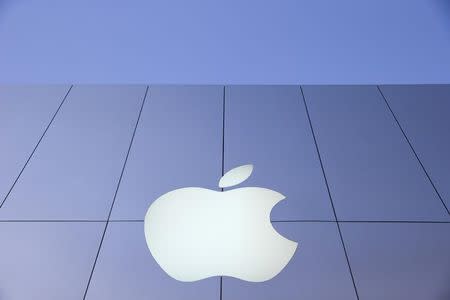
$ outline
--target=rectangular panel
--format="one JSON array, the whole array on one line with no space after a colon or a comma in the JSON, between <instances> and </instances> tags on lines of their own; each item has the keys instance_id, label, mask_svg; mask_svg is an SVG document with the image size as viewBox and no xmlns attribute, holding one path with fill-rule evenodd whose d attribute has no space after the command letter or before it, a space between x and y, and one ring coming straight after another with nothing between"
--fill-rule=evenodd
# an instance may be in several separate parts
<instances>
[{"instance_id":1,"label":"rectangular panel","mask_svg":"<svg viewBox=\"0 0 450 300\"><path fill-rule=\"evenodd\" d=\"M104 223L96 222L82 223L50 222L0 222L0 299L34 299L39 300L58 299L79 300L83 297L104 227Z\"/></svg>"},{"instance_id":2,"label":"rectangular panel","mask_svg":"<svg viewBox=\"0 0 450 300\"><path fill-rule=\"evenodd\" d=\"M113 197L145 92L146 86L75 86L72 90L38 148L0 211L0 219L106 219Z\"/></svg>"},{"instance_id":3,"label":"rectangular panel","mask_svg":"<svg viewBox=\"0 0 450 300\"><path fill-rule=\"evenodd\" d=\"M242 185L264 187L275 190L285 195L286 199L275 206L271 216L272 220L334 220L329 198L326 191L326 187L320 166L301 94L300 87L292 86L234 86L226 88L225 115L225 171L244 164L254 164L253 175Z\"/></svg>"},{"instance_id":4,"label":"rectangular panel","mask_svg":"<svg viewBox=\"0 0 450 300\"><path fill-rule=\"evenodd\" d=\"M70 86L58 85L29 86L23 85L13 85L15 86L2 85L0 88L0 206L6 196L45 130L68 90Z\"/></svg>"},{"instance_id":5,"label":"rectangular panel","mask_svg":"<svg viewBox=\"0 0 450 300\"><path fill-rule=\"evenodd\" d=\"M372 300L379 299L392 300L405 299L412 300L435 299L450 299L450 223L437 224L425 223L420 224L380 223L346 223L341 225L342 231L354 276L360 299Z\"/></svg>"},{"instance_id":6,"label":"rectangular panel","mask_svg":"<svg viewBox=\"0 0 450 300\"><path fill-rule=\"evenodd\" d=\"M136 300L143 299L183 299L188 300L219 299L219 281L217 277L194 282L180 282L170 277L163 271L152 257L145 240L143 222L110 222L108 227L87 295L86 299L132 299Z\"/></svg>"},{"instance_id":7,"label":"rectangular panel","mask_svg":"<svg viewBox=\"0 0 450 300\"><path fill-rule=\"evenodd\" d=\"M299 243L296 253L286 267L275 277L269 281L257 283L243 281L229 277L223 277L223 300L254 299L262 300L267 299L340 299L345 300L356 299L356 296L340 239L336 224L332 223L273 223L275 229L282 235L289 239Z\"/></svg>"},{"instance_id":8,"label":"rectangular panel","mask_svg":"<svg viewBox=\"0 0 450 300\"><path fill-rule=\"evenodd\" d=\"M141 118L113 210L112 219L138 219L143 220L149 205L161 195L178 188L194 186L217 189L219 179L221 175L222 149L222 108L223 88L218 86L151 86L148 98L144 106Z\"/></svg>"},{"instance_id":9,"label":"rectangular panel","mask_svg":"<svg viewBox=\"0 0 450 300\"><path fill-rule=\"evenodd\" d=\"M450 209L450 136L450 120L449 116L450 110L450 85L408 85L406 86L384 86L380 87L409 140L428 173L431 179L444 202L446 203L447 209Z\"/></svg>"},{"instance_id":10,"label":"rectangular panel","mask_svg":"<svg viewBox=\"0 0 450 300\"><path fill-rule=\"evenodd\" d=\"M304 91L331 192L338 218L342 220L448 220L448 216L426 176L386 106L376 86L306 86Z\"/></svg>"}]
</instances>

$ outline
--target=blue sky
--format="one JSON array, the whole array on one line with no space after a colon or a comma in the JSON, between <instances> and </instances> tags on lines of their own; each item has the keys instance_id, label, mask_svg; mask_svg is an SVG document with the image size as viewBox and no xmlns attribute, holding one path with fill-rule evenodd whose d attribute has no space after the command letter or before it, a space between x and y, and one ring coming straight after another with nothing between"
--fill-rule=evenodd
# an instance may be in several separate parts
<instances>
[{"instance_id":1,"label":"blue sky","mask_svg":"<svg viewBox=\"0 0 450 300\"><path fill-rule=\"evenodd\" d=\"M42 0L0 0L0 83L7 83L267 83L337 83L450 83L450 6L446 0L350 1L321 0L317 1L254 1L201 1L133 0L129 1L99 0L60 1Z\"/></svg>"}]
</instances>

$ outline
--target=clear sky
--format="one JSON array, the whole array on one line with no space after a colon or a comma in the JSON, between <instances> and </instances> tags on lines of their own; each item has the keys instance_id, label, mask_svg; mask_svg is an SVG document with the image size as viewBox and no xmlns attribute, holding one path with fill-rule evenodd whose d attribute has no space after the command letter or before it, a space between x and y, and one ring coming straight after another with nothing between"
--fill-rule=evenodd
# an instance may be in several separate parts
<instances>
[{"instance_id":1,"label":"clear sky","mask_svg":"<svg viewBox=\"0 0 450 300\"><path fill-rule=\"evenodd\" d=\"M0 0L0 82L7 83L271 83L450 83L450 5L448 0L352 0L269 1L243 0L212 1L202 0L131 0L127 1L103 0L54 1L50 0Z\"/></svg>"}]
</instances>

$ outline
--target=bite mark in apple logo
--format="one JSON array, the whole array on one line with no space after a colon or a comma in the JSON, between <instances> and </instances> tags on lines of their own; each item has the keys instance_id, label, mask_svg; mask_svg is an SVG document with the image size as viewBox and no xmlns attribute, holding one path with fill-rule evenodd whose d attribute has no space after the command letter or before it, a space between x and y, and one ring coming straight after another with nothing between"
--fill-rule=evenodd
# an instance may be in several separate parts
<instances>
[{"instance_id":1,"label":"bite mark in apple logo","mask_svg":"<svg viewBox=\"0 0 450 300\"><path fill-rule=\"evenodd\" d=\"M180 281L189 282L215 276L229 276L252 282L262 282L273 278L286 266L296 251L298 244L280 235L273 227L270 220L270 212L277 203L285 198L282 194L269 189L257 187L246 187L222 192L196 187L188 187L174 190L162 195L151 204L145 216L144 231L147 244L152 256L163 270L170 276ZM219 180L219 187L223 188L236 185L247 179L253 171L253 165L245 165L230 170Z\"/></svg>"}]
</instances>

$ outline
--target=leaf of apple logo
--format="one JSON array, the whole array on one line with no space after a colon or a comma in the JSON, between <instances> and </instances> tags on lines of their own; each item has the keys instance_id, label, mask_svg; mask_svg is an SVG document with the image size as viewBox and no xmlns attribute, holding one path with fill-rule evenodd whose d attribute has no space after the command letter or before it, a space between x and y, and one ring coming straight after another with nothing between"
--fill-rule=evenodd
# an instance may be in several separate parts
<instances>
[{"instance_id":1,"label":"leaf of apple logo","mask_svg":"<svg viewBox=\"0 0 450 300\"><path fill-rule=\"evenodd\" d=\"M270 221L270 212L277 203L285 198L282 194L265 188L255 187L246 187L222 192L196 187L188 187L175 190L162 195L151 204L145 216L144 230L147 244L152 255L161 268L170 276L180 281L191 282L214 276L230 276L252 282L260 282L268 280L277 275L288 263L297 249L297 243L283 237L274 229ZM253 165L244 165L231 170L219 180L219 187L229 187L241 183L252 174Z\"/></svg>"}]
</instances>

